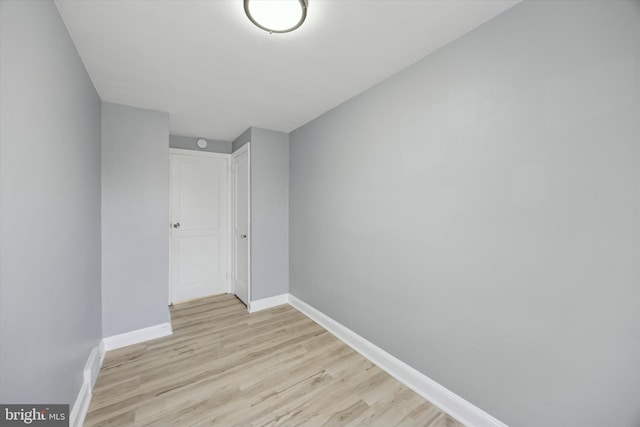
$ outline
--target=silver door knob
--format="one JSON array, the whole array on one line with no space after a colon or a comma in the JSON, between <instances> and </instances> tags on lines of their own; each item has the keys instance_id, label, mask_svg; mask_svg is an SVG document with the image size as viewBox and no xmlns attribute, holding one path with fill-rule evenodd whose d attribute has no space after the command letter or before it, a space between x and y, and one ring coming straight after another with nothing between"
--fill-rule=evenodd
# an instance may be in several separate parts
<instances>
[{"instance_id":1,"label":"silver door knob","mask_svg":"<svg viewBox=\"0 0 640 427\"><path fill-rule=\"evenodd\" d=\"M247 235L246 234L242 234L241 233L240 238L247 238Z\"/></svg>"},{"instance_id":2,"label":"silver door knob","mask_svg":"<svg viewBox=\"0 0 640 427\"><path fill-rule=\"evenodd\" d=\"M175 222L172 226L177 229L178 228L180 228L180 224L178 221L176 224Z\"/></svg>"}]
</instances>

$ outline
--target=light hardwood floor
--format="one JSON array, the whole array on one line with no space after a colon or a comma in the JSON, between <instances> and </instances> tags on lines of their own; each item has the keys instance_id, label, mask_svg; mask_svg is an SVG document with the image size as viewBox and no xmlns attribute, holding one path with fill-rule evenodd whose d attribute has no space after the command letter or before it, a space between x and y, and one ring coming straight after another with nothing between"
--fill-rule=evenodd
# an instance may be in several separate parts
<instances>
[{"instance_id":1,"label":"light hardwood floor","mask_svg":"<svg viewBox=\"0 0 640 427\"><path fill-rule=\"evenodd\" d=\"M311 426L374 425L378 426L415 425L435 427L460 426L456 421L401 384L292 307L286 305L252 314L234 296L222 295L175 306L170 310L174 335L108 352L96 383L85 426L195 426L214 425L227 426L300 425Z\"/></svg>"}]
</instances>

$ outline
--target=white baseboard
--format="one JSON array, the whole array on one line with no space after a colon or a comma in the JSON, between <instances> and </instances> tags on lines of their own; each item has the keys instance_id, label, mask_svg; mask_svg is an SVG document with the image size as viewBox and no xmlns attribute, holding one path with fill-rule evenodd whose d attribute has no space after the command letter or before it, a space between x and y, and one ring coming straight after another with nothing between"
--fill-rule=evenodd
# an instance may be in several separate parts
<instances>
[{"instance_id":1,"label":"white baseboard","mask_svg":"<svg viewBox=\"0 0 640 427\"><path fill-rule=\"evenodd\" d=\"M423 374L375 345L313 307L290 294L288 298L289 304L326 329L349 346L418 394L435 405L454 418L469 427L507 427L505 424L480 409Z\"/></svg>"},{"instance_id":2,"label":"white baseboard","mask_svg":"<svg viewBox=\"0 0 640 427\"><path fill-rule=\"evenodd\" d=\"M249 306L249 313L253 313L259 311L286 304L289 302L289 294L282 294L271 297L253 301L250 301Z\"/></svg>"},{"instance_id":3,"label":"white baseboard","mask_svg":"<svg viewBox=\"0 0 640 427\"><path fill-rule=\"evenodd\" d=\"M111 350L165 336L173 334L170 323L165 323L154 326L133 331L126 333L113 336L102 339L99 345L93 348L90 353L83 372L83 382L75 402L70 410L69 421L69 427L82 427L85 418L88 411L91 399L93 386L94 386L104 359L106 351Z\"/></svg>"},{"instance_id":4,"label":"white baseboard","mask_svg":"<svg viewBox=\"0 0 640 427\"><path fill-rule=\"evenodd\" d=\"M135 344L170 335L172 334L171 323L163 323L158 325L132 331L125 333L104 338L105 349L108 351Z\"/></svg>"},{"instance_id":5,"label":"white baseboard","mask_svg":"<svg viewBox=\"0 0 640 427\"><path fill-rule=\"evenodd\" d=\"M91 399L93 386L94 386L104 359L106 350L105 349L104 341L102 340L99 345L93 348L90 353L83 372L83 382L75 402L70 410L69 419L69 427L82 427L85 418L88 411Z\"/></svg>"}]
</instances>

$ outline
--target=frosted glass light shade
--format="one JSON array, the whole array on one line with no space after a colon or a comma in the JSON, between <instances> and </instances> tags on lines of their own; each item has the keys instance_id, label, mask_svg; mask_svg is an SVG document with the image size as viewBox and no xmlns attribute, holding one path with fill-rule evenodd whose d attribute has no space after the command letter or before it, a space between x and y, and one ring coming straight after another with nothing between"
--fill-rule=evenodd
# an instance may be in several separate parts
<instances>
[{"instance_id":1,"label":"frosted glass light shade","mask_svg":"<svg viewBox=\"0 0 640 427\"><path fill-rule=\"evenodd\" d=\"M292 31L300 27L306 18L307 8L306 0L244 0L244 6L245 12L250 20L258 27L270 33L284 33Z\"/></svg>"}]
</instances>

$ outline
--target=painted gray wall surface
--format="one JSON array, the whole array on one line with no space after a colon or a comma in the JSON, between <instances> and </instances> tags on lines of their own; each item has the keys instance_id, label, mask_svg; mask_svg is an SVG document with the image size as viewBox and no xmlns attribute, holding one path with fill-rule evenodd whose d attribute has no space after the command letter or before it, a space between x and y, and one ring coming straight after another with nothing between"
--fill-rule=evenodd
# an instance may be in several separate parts
<instances>
[{"instance_id":1,"label":"painted gray wall surface","mask_svg":"<svg viewBox=\"0 0 640 427\"><path fill-rule=\"evenodd\" d=\"M253 128L248 128L248 129L232 142L232 152L234 152L243 146L248 142L251 141L252 129Z\"/></svg>"},{"instance_id":2,"label":"painted gray wall surface","mask_svg":"<svg viewBox=\"0 0 640 427\"><path fill-rule=\"evenodd\" d=\"M101 335L100 268L100 100L53 2L2 0L0 7L0 403L74 403L82 383L84 367L91 349L99 343Z\"/></svg>"},{"instance_id":3,"label":"painted gray wall surface","mask_svg":"<svg viewBox=\"0 0 640 427\"><path fill-rule=\"evenodd\" d=\"M102 289L103 315L103 333L106 337L168 322L169 227L169 116L165 113L109 103L103 103L102 108Z\"/></svg>"},{"instance_id":4,"label":"painted gray wall surface","mask_svg":"<svg viewBox=\"0 0 640 427\"><path fill-rule=\"evenodd\" d=\"M250 132L251 144L250 150L251 162L251 300L257 300L289 292L289 136L284 133L253 127Z\"/></svg>"},{"instance_id":5,"label":"painted gray wall surface","mask_svg":"<svg viewBox=\"0 0 640 427\"><path fill-rule=\"evenodd\" d=\"M198 151L202 151L218 153L229 154L232 152L232 143L230 142L207 139L208 144L206 149L203 150L197 147L196 143L199 138L174 135L170 135L170 139L169 144L170 148L186 149Z\"/></svg>"},{"instance_id":6,"label":"painted gray wall surface","mask_svg":"<svg viewBox=\"0 0 640 427\"><path fill-rule=\"evenodd\" d=\"M524 2L407 69L290 134L291 166L291 293L304 300L509 425L520 426L640 426L640 126L640 1L553 2Z\"/></svg>"}]
</instances>

